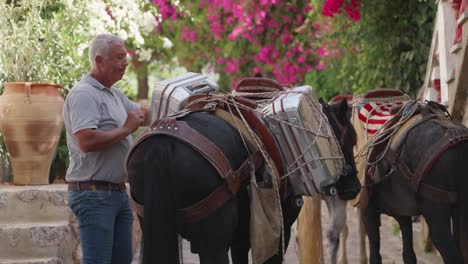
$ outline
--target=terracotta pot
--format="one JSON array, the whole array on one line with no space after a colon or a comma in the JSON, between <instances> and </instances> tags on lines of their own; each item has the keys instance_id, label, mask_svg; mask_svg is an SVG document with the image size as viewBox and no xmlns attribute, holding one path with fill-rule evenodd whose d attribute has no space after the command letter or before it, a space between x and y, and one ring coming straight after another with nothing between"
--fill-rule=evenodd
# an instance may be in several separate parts
<instances>
[{"instance_id":1,"label":"terracotta pot","mask_svg":"<svg viewBox=\"0 0 468 264\"><path fill-rule=\"evenodd\" d=\"M5 143L10 156L13 170L13 183L20 185L48 184L50 167L59 139L61 130L63 126L63 113L62 115L64 101L58 90L60 86L55 84L41 83L15 82L11 83L5 83L5 89L3 94L0 98L0 128L3 134Z\"/></svg>"}]
</instances>

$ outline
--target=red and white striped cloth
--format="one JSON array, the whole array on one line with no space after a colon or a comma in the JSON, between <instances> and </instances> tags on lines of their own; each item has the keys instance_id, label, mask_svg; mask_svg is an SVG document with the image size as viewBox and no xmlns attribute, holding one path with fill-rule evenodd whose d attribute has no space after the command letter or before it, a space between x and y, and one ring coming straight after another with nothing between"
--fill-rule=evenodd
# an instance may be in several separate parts
<instances>
[{"instance_id":1,"label":"red and white striped cloth","mask_svg":"<svg viewBox=\"0 0 468 264\"><path fill-rule=\"evenodd\" d=\"M371 102L363 105L359 111L358 116L363 125L366 129L368 134L374 134L389 120L395 116L389 111L394 107L403 105L403 102Z\"/></svg>"}]
</instances>

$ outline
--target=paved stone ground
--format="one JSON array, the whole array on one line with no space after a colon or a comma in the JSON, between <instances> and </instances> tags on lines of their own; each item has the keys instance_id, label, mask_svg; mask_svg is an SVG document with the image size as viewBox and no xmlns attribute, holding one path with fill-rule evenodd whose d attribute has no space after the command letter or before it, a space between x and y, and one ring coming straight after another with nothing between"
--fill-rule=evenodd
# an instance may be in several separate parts
<instances>
[{"instance_id":1,"label":"paved stone ground","mask_svg":"<svg viewBox=\"0 0 468 264\"><path fill-rule=\"evenodd\" d=\"M383 264L403 264L402 257L402 244L400 235L394 233L394 227L396 222L391 218L387 216L382 216L381 239L381 253L383 260ZM356 209L352 208L348 208L348 223L349 233L347 243L348 264L359 264L359 253L358 242ZM441 264L443 263L440 257L435 253L423 253L421 242L419 238L421 235L421 224L418 223L413 224L415 244L415 248L419 264ZM297 246L295 240L295 234L293 234L286 256L285 264L299 264L296 253L297 253ZM190 253L190 247L188 242L184 240L183 247L183 256L184 264L199 264L198 256ZM324 203L322 203L322 223L324 226L328 221L328 216L326 207ZM326 252L326 242L324 242L324 249ZM133 264L137 264L138 262L134 260Z\"/></svg>"}]
</instances>

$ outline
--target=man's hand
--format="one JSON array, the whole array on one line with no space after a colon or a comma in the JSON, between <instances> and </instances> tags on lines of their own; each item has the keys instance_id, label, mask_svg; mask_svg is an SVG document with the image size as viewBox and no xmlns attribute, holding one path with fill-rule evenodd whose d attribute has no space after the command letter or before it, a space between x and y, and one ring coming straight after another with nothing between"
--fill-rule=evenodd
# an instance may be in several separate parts
<instances>
[{"instance_id":1,"label":"man's hand","mask_svg":"<svg viewBox=\"0 0 468 264\"><path fill-rule=\"evenodd\" d=\"M138 129L138 127L142 125L145 120L145 112L141 109L138 109L128 112L127 118L123 126L125 128L129 130L129 134L133 133L134 132Z\"/></svg>"},{"instance_id":2,"label":"man's hand","mask_svg":"<svg viewBox=\"0 0 468 264\"><path fill-rule=\"evenodd\" d=\"M143 126L148 126L152 124L150 124L151 118L151 110L149 108L143 107L141 109L144 113L144 120L142 124L140 125Z\"/></svg>"}]
</instances>

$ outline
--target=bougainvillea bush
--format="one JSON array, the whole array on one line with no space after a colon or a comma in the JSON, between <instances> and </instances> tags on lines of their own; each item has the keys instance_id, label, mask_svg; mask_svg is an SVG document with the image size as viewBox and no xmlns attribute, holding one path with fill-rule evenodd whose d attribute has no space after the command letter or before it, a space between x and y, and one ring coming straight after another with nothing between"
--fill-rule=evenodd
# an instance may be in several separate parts
<instances>
[{"instance_id":1,"label":"bougainvillea bush","mask_svg":"<svg viewBox=\"0 0 468 264\"><path fill-rule=\"evenodd\" d=\"M286 1L272 0L250 1L226 1L216 0L186 1L181 5L177 5L170 1L160 0L151 1L158 7L164 20L160 27L161 33L172 37L176 50L176 55L179 61L188 68L196 71L206 65L212 65L216 71L226 78L233 78L243 76L252 76L258 73L272 77L283 83L291 84L303 79L305 74L316 67L320 67L317 52L318 48L314 42L316 30L311 25L309 14L313 7L308 1Z\"/></svg>"}]
</instances>

